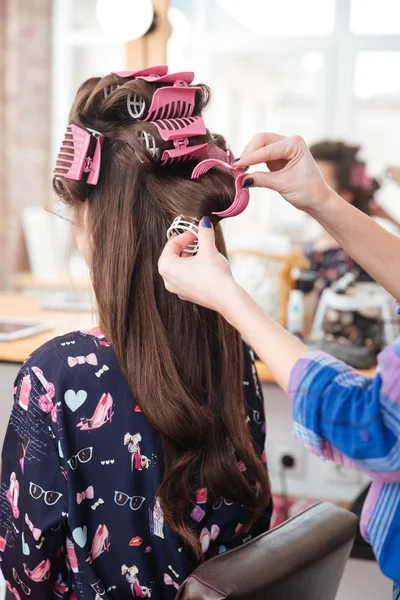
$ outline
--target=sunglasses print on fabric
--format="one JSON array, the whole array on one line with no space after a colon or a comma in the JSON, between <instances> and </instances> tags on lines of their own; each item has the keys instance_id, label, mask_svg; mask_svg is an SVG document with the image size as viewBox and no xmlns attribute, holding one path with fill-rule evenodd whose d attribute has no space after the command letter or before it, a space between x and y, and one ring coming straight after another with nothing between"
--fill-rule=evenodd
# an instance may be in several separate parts
<instances>
[{"instance_id":1,"label":"sunglasses print on fabric","mask_svg":"<svg viewBox=\"0 0 400 600\"><path fill-rule=\"evenodd\" d=\"M91 459L93 455L93 447L88 447L81 450L75 455L72 456L67 462L70 467L72 470L76 470L79 462L83 464L89 462Z\"/></svg>"},{"instance_id":2,"label":"sunglasses print on fabric","mask_svg":"<svg viewBox=\"0 0 400 600\"><path fill-rule=\"evenodd\" d=\"M120 506L124 506L129 500L129 505L131 509L135 511L141 508L146 498L139 496L135 496L131 497L124 493L115 490L114 499L115 503Z\"/></svg>"},{"instance_id":3,"label":"sunglasses print on fabric","mask_svg":"<svg viewBox=\"0 0 400 600\"><path fill-rule=\"evenodd\" d=\"M12 571L15 582L19 585L20 585L25 595L30 595L31 593L31 589L22 581L21 580L19 576L15 569L13 567Z\"/></svg>"},{"instance_id":4,"label":"sunglasses print on fabric","mask_svg":"<svg viewBox=\"0 0 400 600\"><path fill-rule=\"evenodd\" d=\"M44 494L44 500L46 505L50 506L56 504L58 500L62 497L61 493L54 491L46 491L37 484L30 482L29 491L32 498L36 499L40 499Z\"/></svg>"},{"instance_id":5,"label":"sunglasses print on fabric","mask_svg":"<svg viewBox=\"0 0 400 600\"><path fill-rule=\"evenodd\" d=\"M227 506L230 506L234 503L223 498L218 498L214 500L213 505L213 509L216 510L220 509L221 508L223 503Z\"/></svg>"},{"instance_id":6,"label":"sunglasses print on fabric","mask_svg":"<svg viewBox=\"0 0 400 600\"><path fill-rule=\"evenodd\" d=\"M258 410L253 410L253 419L256 424L263 424L264 420L262 416Z\"/></svg>"}]
</instances>

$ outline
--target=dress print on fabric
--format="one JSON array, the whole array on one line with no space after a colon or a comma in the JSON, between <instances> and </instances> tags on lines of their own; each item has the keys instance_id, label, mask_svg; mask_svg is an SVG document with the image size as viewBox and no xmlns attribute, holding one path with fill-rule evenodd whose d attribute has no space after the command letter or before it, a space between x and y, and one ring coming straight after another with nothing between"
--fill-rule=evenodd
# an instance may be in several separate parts
<instances>
[{"instance_id":1,"label":"dress print on fabric","mask_svg":"<svg viewBox=\"0 0 400 600\"><path fill-rule=\"evenodd\" d=\"M0 497L0 563L8 588L17 600L111 600L115 598L151 598L155 600L173 600L180 586L196 566L193 556L186 552L180 539L166 524L157 491L164 474L164 456L160 437L140 410L117 363L113 348L98 328L84 332L75 332L50 341L31 355L24 364L17 378L14 391L14 404L3 449ZM204 558L209 558L237 546L268 529L271 511L269 506L248 534L242 534L243 508L223 498L213 498L207 489L198 484L194 486L192 509L187 517L199 539ZM251 431L257 451L264 456L265 426L262 394L250 350L244 345L245 370L243 383L246 403L245 419ZM247 467L239 463L238 468L244 471Z\"/></svg>"}]
</instances>

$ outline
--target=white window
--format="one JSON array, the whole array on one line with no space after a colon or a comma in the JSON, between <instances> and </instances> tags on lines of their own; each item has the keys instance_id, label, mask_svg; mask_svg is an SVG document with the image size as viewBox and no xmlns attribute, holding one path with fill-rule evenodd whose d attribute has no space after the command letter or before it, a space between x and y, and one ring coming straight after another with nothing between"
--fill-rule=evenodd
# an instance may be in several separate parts
<instances>
[{"instance_id":1,"label":"white window","mask_svg":"<svg viewBox=\"0 0 400 600\"><path fill-rule=\"evenodd\" d=\"M213 103L206 117L209 128L224 134L236 152L240 152L252 134L261 131L275 131L285 134L302 134L308 142L328 137L361 144L372 175L382 176L389 162L400 160L400 0L279 0L169 0L175 14L168 52L168 61L172 69L195 69L197 81L205 81L212 89ZM295 239L303 229L304 217L289 207L278 197L266 198L266 193L253 193L254 199L249 210L229 225L228 230L289 231ZM389 211L394 206L390 198L390 186L386 186L381 194L381 202Z\"/></svg>"},{"instance_id":2,"label":"white window","mask_svg":"<svg viewBox=\"0 0 400 600\"><path fill-rule=\"evenodd\" d=\"M52 121L51 152L52 164L57 154L60 142L64 134L69 112L77 90L83 81L90 77L101 76L113 70L123 70L126 66L126 45L122 43L110 42L101 31L96 19L96 0L53 0L53 71L52 94Z\"/></svg>"}]
</instances>

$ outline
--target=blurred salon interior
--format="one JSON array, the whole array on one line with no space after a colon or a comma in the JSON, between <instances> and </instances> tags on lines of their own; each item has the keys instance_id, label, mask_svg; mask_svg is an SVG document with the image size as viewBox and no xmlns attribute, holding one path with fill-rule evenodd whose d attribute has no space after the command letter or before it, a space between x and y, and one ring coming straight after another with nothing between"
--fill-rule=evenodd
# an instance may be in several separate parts
<instances>
[{"instance_id":1,"label":"blurred salon interior","mask_svg":"<svg viewBox=\"0 0 400 600\"><path fill-rule=\"evenodd\" d=\"M53 169L76 91L84 79L167 64L170 72L195 71L195 80L211 87L211 101L204 118L208 129L225 137L234 156L238 156L254 134L263 130L304 137L326 181L340 195L396 235L400 235L400 1L393 0L187 0L1 0L0 5L0 440L2 446L13 402L13 383L25 359L41 344L68 331L87 330L97 325L96 306L88 267L74 240L69 211L56 197L51 185ZM400 334L400 323L393 300L317 223L288 204L274 191L254 189L246 212L222 223L233 275L262 308L313 349L325 351L365 374L375 374L377 354ZM271 526L276 527L317 502L327 501L359 513L371 481L361 472L318 459L293 438L291 406L264 364L256 358L256 368L264 391L267 428L266 454L274 504ZM338 600L390 598L392 583L380 571L370 546L357 534L337 595Z\"/></svg>"}]
</instances>

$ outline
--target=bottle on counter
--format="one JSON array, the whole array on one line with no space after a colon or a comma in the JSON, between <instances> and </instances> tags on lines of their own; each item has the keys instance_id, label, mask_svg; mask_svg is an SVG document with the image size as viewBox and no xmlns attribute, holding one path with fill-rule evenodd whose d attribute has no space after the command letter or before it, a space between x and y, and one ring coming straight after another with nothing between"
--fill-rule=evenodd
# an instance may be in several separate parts
<instances>
[{"instance_id":1,"label":"bottle on counter","mask_svg":"<svg viewBox=\"0 0 400 600\"><path fill-rule=\"evenodd\" d=\"M303 270L298 272L295 282L295 288L291 290L289 295L287 317L287 330L294 335L303 338L308 335L311 329L313 319L316 306L316 294L314 293L315 273L312 271L307 271Z\"/></svg>"}]
</instances>

